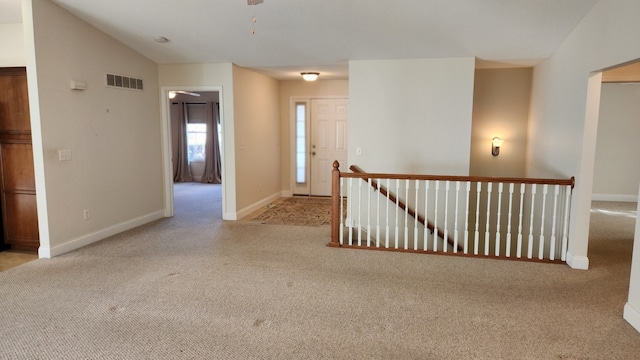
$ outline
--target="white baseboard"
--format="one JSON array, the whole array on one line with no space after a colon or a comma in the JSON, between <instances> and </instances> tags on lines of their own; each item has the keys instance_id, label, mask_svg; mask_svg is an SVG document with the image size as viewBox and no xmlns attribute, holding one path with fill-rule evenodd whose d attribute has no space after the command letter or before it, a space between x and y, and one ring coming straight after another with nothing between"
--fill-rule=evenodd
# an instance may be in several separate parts
<instances>
[{"instance_id":1,"label":"white baseboard","mask_svg":"<svg viewBox=\"0 0 640 360\"><path fill-rule=\"evenodd\" d=\"M574 269L587 270L588 270L589 266L589 261L588 257L584 256L573 256L572 254L568 252L567 255L566 261L569 266Z\"/></svg>"},{"instance_id":2,"label":"white baseboard","mask_svg":"<svg viewBox=\"0 0 640 360\"><path fill-rule=\"evenodd\" d=\"M225 217L225 219L230 220L237 220L247 216L261 208L276 200L280 199L283 193L279 192L271 195L253 204L242 209L235 214L234 214L233 218L229 217Z\"/></svg>"},{"instance_id":3,"label":"white baseboard","mask_svg":"<svg viewBox=\"0 0 640 360\"><path fill-rule=\"evenodd\" d=\"M164 210L160 210L113 226L88 234L82 236L60 245L48 248L50 247L39 246L38 254L40 258L49 258L61 255L68 252L75 250L106 238L159 219L164 218Z\"/></svg>"},{"instance_id":4,"label":"white baseboard","mask_svg":"<svg viewBox=\"0 0 640 360\"><path fill-rule=\"evenodd\" d=\"M635 309L628 303L626 303L624 307L624 319L630 324L639 332L640 332L640 312L639 312Z\"/></svg>"},{"instance_id":5,"label":"white baseboard","mask_svg":"<svg viewBox=\"0 0 640 360\"><path fill-rule=\"evenodd\" d=\"M638 200L638 196L636 195L632 195L612 194L592 194L592 200L595 201L606 201L629 202L637 202Z\"/></svg>"}]
</instances>

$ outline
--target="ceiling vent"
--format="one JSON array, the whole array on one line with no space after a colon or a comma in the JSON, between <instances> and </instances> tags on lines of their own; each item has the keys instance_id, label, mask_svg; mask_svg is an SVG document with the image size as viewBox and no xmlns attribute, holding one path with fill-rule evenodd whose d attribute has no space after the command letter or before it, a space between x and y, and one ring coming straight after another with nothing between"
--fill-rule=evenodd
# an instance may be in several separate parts
<instances>
[{"instance_id":1,"label":"ceiling vent","mask_svg":"<svg viewBox=\"0 0 640 360\"><path fill-rule=\"evenodd\" d=\"M121 75L111 74L106 74L106 86L108 87L129 89L138 90L144 90L143 84L143 80L131 77Z\"/></svg>"}]
</instances>

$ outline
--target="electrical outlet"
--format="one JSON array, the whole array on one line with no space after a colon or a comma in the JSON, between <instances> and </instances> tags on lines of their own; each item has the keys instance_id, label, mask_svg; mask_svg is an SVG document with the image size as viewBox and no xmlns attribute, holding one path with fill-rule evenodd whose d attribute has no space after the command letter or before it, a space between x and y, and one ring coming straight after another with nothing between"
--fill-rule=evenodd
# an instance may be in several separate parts
<instances>
[{"instance_id":1,"label":"electrical outlet","mask_svg":"<svg viewBox=\"0 0 640 360\"><path fill-rule=\"evenodd\" d=\"M84 220L88 220L90 218L89 214L89 210L87 209L86 208L83 212L83 216Z\"/></svg>"},{"instance_id":2,"label":"electrical outlet","mask_svg":"<svg viewBox=\"0 0 640 360\"><path fill-rule=\"evenodd\" d=\"M362 149L359 147L357 147L356 150L356 156L361 156L362 154Z\"/></svg>"}]
</instances>

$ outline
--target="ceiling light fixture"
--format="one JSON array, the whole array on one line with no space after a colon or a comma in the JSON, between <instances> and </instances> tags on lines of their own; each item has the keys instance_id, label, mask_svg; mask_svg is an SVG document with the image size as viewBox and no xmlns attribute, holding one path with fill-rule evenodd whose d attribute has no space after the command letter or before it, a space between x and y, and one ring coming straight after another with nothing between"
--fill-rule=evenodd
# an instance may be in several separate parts
<instances>
[{"instance_id":1,"label":"ceiling light fixture","mask_svg":"<svg viewBox=\"0 0 640 360\"><path fill-rule=\"evenodd\" d=\"M307 81L314 81L318 79L319 73L317 72L302 72L301 74L304 80Z\"/></svg>"}]
</instances>

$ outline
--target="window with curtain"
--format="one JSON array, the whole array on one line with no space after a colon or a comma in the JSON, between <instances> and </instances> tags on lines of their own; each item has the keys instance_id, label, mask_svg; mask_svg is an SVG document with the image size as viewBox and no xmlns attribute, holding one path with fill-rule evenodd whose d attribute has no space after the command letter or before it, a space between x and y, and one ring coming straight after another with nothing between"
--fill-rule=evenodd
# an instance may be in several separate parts
<instances>
[{"instance_id":1,"label":"window with curtain","mask_svg":"<svg viewBox=\"0 0 640 360\"><path fill-rule=\"evenodd\" d=\"M187 134L188 154L188 158L189 162L196 161L200 161L200 162L205 160L205 153L206 137L207 133L206 124L202 124L196 123L197 124L188 123L187 126Z\"/></svg>"},{"instance_id":2,"label":"window with curtain","mask_svg":"<svg viewBox=\"0 0 640 360\"><path fill-rule=\"evenodd\" d=\"M188 162L203 162L205 159L205 150L207 133L206 116L206 104L194 103L187 105L188 116L187 127L187 135L188 157Z\"/></svg>"}]
</instances>

